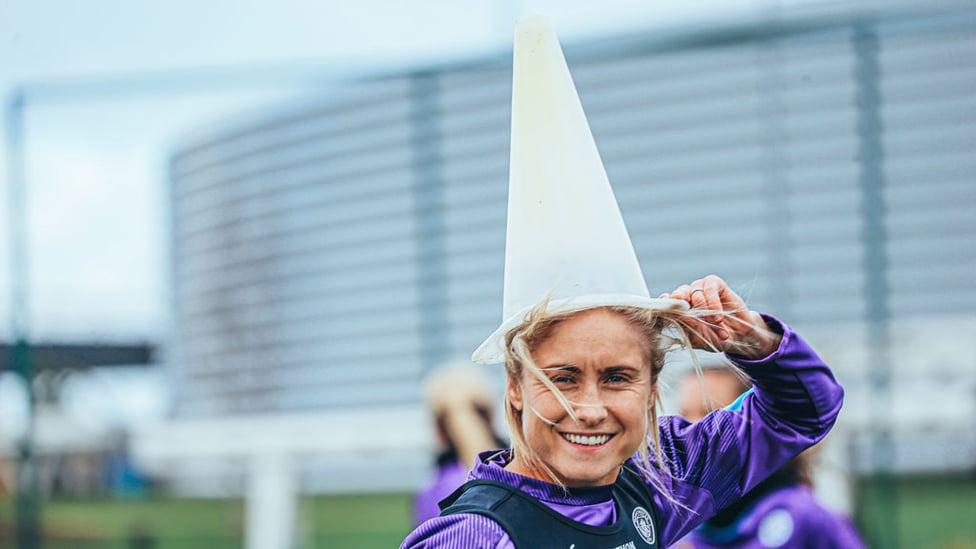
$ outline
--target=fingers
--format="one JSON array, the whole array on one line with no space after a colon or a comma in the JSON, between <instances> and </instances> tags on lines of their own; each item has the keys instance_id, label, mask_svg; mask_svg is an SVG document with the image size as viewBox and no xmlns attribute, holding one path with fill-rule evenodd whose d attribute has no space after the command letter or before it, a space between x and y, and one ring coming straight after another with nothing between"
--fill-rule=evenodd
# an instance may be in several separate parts
<instances>
[{"instance_id":1,"label":"fingers","mask_svg":"<svg viewBox=\"0 0 976 549\"><path fill-rule=\"evenodd\" d=\"M690 284L680 286L669 294L661 294L661 298L684 300L693 308L703 310L724 311L723 304L723 295L726 290L726 285L722 279L714 275L709 275Z\"/></svg>"},{"instance_id":2,"label":"fingers","mask_svg":"<svg viewBox=\"0 0 976 549\"><path fill-rule=\"evenodd\" d=\"M662 294L661 297L687 301L692 308L702 311L714 311L719 314L701 316L702 322L698 322L696 328L709 331L709 335L714 334L715 338L725 341L731 335L724 325L726 312L725 307L727 299L726 294L730 292L724 280L715 275L708 275L689 284L680 286L670 294Z\"/></svg>"},{"instance_id":3,"label":"fingers","mask_svg":"<svg viewBox=\"0 0 976 549\"><path fill-rule=\"evenodd\" d=\"M710 275L696 282L692 290L692 306L695 308L718 311L720 312L724 311L723 304L722 295L725 285L724 281L715 275ZM720 315L714 315L706 318L708 321L720 324L724 318Z\"/></svg>"},{"instance_id":4,"label":"fingers","mask_svg":"<svg viewBox=\"0 0 976 549\"><path fill-rule=\"evenodd\" d=\"M780 337L768 330L762 316L748 308L744 300L719 277L715 275L708 275L689 284L680 286L669 294L663 294L659 297L686 301L696 314L681 321L686 327L693 347L712 351L733 350L741 355L744 350L754 349L757 357L766 356L779 345Z\"/></svg>"}]
</instances>

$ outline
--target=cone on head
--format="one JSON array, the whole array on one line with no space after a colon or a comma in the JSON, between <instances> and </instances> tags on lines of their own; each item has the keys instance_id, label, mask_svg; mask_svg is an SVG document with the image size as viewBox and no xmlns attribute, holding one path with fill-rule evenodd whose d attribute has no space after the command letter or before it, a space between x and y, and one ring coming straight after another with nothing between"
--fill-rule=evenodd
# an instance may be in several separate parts
<instances>
[{"instance_id":1,"label":"cone on head","mask_svg":"<svg viewBox=\"0 0 976 549\"><path fill-rule=\"evenodd\" d=\"M471 359L478 364L504 362L504 335L523 321L527 312L547 298L550 313L626 304L644 308L671 309L688 305L684 302L651 298L561 49L547 19L537 16L520 19L515 27L509 196L504 283L503 321L500 327L480 345Z\"/></svg>"}]
</instances>

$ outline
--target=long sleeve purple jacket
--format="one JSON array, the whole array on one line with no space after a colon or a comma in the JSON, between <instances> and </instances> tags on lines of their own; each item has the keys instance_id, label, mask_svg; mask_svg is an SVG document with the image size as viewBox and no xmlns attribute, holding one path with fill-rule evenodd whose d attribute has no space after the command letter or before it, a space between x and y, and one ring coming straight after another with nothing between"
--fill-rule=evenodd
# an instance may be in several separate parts
<instances>
[{"instance_id":1,"label":"long sleeve purple jacket","mask_svg":"<svg viewBox=\"0 0 976 549\"><path fill-rule=\"evenodd\" d=\"M677 416L660 417L660 440L670 474L661 478L673 497L686 508L674 504L663 494L656 492L651 504L657 509L660 547L668 547L719 510L732 503L800 452L823 438L832 426L841 407L843 392L826 365L804 340L789 328L771 317L766 317L768 323L781 326L783 337L777 351L762 360L747 360L730 356L753 380L754 388L727 408L716 411L694 425ZM565 490L561 487L509 472L504 468L511 456L508 452L484 453L468 479L486 479L506 483L522 490L568 518L594 526L613 524L616 519L611 486ZM514 549L513 543L499 524L484 516L472 514L457 514L428 520L411 533L401 545L401 549Z\"/></svg>"},{"instance_id":2,"label":"long sleeve purple jacket","mask_svg":"<svg viewBox=\"0 0 976 549\"><path fill-rule=\"evenodd\" d=\"M781 487L767 494L738 516L734 522L724 527L702 527L694 531L683 544L672 549L765 549L776 548L805 549L863 549L864 545L853 526L846 518L835 514L821 505L807 486L800 485Z\"/></svg>"},{"instance_id":3,"label":"long sleeve purple jacket","mask_svg":"<svg viewBox=\"0 0 976 549\"><path fill-rule=\"evenodd\" d=\"M440 512L438 503L450 495L466 481L468 471L459 461L449 461L438 466L432 479L415 495L413 513L415 526L427 520L438 516Z\"/></svg>"}]
</instances>

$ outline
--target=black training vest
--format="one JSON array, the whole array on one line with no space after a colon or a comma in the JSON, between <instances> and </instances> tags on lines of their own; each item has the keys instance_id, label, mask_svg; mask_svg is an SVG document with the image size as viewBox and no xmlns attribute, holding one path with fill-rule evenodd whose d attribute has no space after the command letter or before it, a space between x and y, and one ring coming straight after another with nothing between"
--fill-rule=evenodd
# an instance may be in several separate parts
<instances>
[{"instance_id":1,"label":"black training vest","mask_svg":"<svg viewBox=\"0 0 976 549\"><path fill-rule=\"evenodd\" d=\"M624 466L613 487L613 498L616 504L617 520L613 525L598 527L592 526L572 520L551 509L532 496L516 488L503 483L486 480L474 480L467 482L439 504L442 510L441 516L463 513L474 513L490 517L505 530L517 549L658 549L658 527L652 494L640 475Z\"/></svg>"}]
</instances>

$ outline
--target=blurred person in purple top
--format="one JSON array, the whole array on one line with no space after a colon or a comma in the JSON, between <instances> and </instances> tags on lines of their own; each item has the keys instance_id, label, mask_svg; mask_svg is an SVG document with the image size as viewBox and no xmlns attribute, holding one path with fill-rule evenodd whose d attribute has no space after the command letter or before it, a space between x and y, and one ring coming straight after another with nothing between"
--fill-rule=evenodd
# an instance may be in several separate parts
<instances>
[{"instance_id":1,"label":"blurred person in purple top","mask_svg":"<svg viewBox=\"0 0 976 549\"><path fill-rule=\"evenodd\" d=\"M812 491L812 462L815 449L811 448L797 456L750 491L740 500L706 521L672 549L763 549L776 547L818 549L859 549L865 546L848 518L833 513L818 502ZM729 405L751 387L731 369L718 366L701 369L700 376L691 371L683 377L677 389L680 415L692 422L698 422L714 409Z\"/></svg>"},{"instance_id":2,"label":"blurred person in purple top","mask_svg":"<svg viewBox=\"0 0 976 549\"><path fill-rule=\"evenodd\" d=\"M480 452L507 444L494 433L492 411L494 404L489 381L473 364L450 363L436 368L426 379L426 399L432 416L437 444L435 471L415 496L413 511L414 524L418 525L440 514L438 503L464 483Z\"/></svg>"},{"instance_id":3,"label":"blurred person in purple top","mask_svg":"<svg viewBox=\"0 0 976 549\"><path fill-rule=\"evenodd\" d=\"M704 521L730 505L828 432L840 410L843 392L822 360L793 330L775 318L753 311L723 279L711 274L652 299L556 36L544 18L530 17L517 21L513 71L512 120L502 322L472 354L478 364L504 363L506 378L504 409L513 447L481 453L465 484L441 503L442 514L419 525L404 541L401 548L446 549L661 549L674 543ZM755 385L734 404L694 424L680 417L658 417L659 379L668 351L700 349L721 353ZM694 196L689 196L685 206L694 209Z\"/></svg>"}]
</instances>

